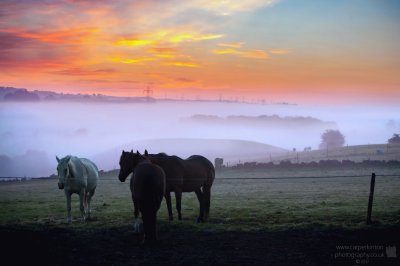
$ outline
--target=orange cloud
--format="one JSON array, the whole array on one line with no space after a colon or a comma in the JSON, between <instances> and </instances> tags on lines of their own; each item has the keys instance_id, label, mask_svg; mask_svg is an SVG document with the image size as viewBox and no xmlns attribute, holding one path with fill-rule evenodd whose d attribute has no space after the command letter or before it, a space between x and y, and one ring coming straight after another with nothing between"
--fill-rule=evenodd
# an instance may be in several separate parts
<instances>
[{"instance_id":1,"label":"orange cloud","mask_svg":"<svg viewBox=\"0 0 400 266\"><path fill-rule=\"evenodd\" d=\"M219 43L218 46L226 47L235 48L239 48L243 45L241 44L245 44L242 42L240 43Z\"/></svg>"},{"instance_id":2,"label":"orange cloud","mask_svg":"<svg viewBox=\"0 0 400 266\"><path fill-rule=\"evenodd\" d=\"M198 81L196 80L183 77L178 77L180 78L175 78L175 81L182 83L197 83Z\"/></svg>"},{"instance_id":3,"label":"orange cloud","mask_svg":"<svg viewBox=\"0 0 400 266\"><path fill-rule=\"evenodd\" d=\"M217 34L219 35L205 35L196 37L194 40L199 41L205 40L216 39L221 38L225 35L221 34Z\"/></svg>"},{"instance_id":4,"label":"orange cloud","mask_svg":"<svg viewBox=\"0 0 400 266\"><path fill-rule=\"evenodd\" d=\"M271 50L270 52L271 54L284 55L290 53L290 52L289 50L281 49L274 49L276 50Z\"/></svg>"},{"instance_id":5,"label":"orange cloud","mask_svg":"<svg viewBox=\"0 0 400 266\"><path fill-rule=\"evenodd\" d=\"M212 53L220 55L228 54L232 54L237 55L241 57L248 58L254 58L263 59L268 57L268 55L265 51L261 50L245 51L241 51L234 49L216 49L212 51L214 52Z\"/></svg>"},{"instance_id":6,"label":"orange cloud","mask_svg":"<svg viewBox=\"0 0 400 266\"><path fill-rule=\"evenodd\" d=\"M53 73L62 75L81 76L100 76L113 74L117 71L113 69L102 69L90 70L74 67L76 68L71 68L50 72Z\"/></svg>"},{"instance_id":7,"label":"orange cloud","mask_svg":"<svg viewBox=\"0 0 400 266\"><path fill-rule=\"evenodd\" d=\"M240 55L241 57L250 58L254 58L263 59L268 57L268 55L265 51L261 50L255 50L251 51L241 52Z\"/></svg>"},{"instance_id":8,"label":"orange cloud","mask_svg":"<svg viewBox=\"0 0 400 266\"><path fill-rule=\"evenodd\" d=\"M175 48L156 47L155 47L154 47L147 49L147 52L152 53L153 53L154 56L161 58L174 58L178 55L176 55L177 49Z\"/></svg>"},{"instance_id":9,"label":"orange cloud","mask_svg":"<svg viewBox=\"0 0 400 266\"><path fill-rule=\"evenodd\" d=\"M173 43L176 43L186 41L192 40L194 39L194 35L193 34L185 33L181 33L183 34L179 34L171 37L167 40Z\"/></svg>"},{"instance_id":10,"label":"orange cloud","mask_svg":"<svg viewBox=\"0 0 400 266\"><path fill-rule=\"evenodd\" d=\"M30 39L34 39L43 42L47 43L64 44L72 44L76 45L90 42L92 34L100 32L98 28L72 28L70 29L51 31L38 32L32 31L25 31L21 29L1 29L2 32L12 33L19 37Z\"/></svg>"},{"instance_id":11,"label":"orange cloud","mask_svg":"<svg viewBox=\"0 0 400 266\"><path fill-rule=\"evenodd\" d=\"M124 38L120 39L115 42L116 45L125 46L141 46L152 45L161 43L165 43L176 44L186 42L195 42L221 38L225 35L220 34L208 35L204 35L194 32L192 33L188 32L176 33L176 29L172 30L156 30L155 32L141 35L130 38Z\"/></svg>"},{"instance_id":12,"label":"orange cloud","mask_svg":"<svg viewBox=\"0 0 400 266\"><path fill-rule=\"evenodd\" d=\"M162 47L151 47L153 48L149 48L148 51L152 53L176 53L177 51L177 49L176 48Z\"/></svg>"},{"instance_id":13,"label":"orange cloud","mask_svg":"<svg viewBox=\"0 0 400 266\"><path fill-rule=\"evenodd\" d=\"M189 62L184 62L177 61L173 62L167 62L163 64L166 65L175 66L184 67L196 68L200 67L200 65L195 63Z\"/></svg>"},{"instance_id":14,"label":"orange cloud","mask_svg":"<svg viewBox=\"0 0 400 266\"><path fill-rule=\"evenodd\" d=\"M220 55L227 54L240 54L241 52L237 50L233 49L216 49L212 51L214 52L212 53Z\"/></svg>"},{"instance_id":15,"label":"orange cloud","mask_svg":"<svg viewBox=\"0 0 400 266\"><path fill-rule=\"evenodd\" d=\"M154 42L153 40L135 39L122 39L115 42L116 45L129 46L145 46L150 44L154 44Z\"/></svg>"},{"instance_id":16,"label":"orange cloud","mask_svg":"<svg viewBox=\"0 0 400 266\"><path fill-rule=\"evenodd\" d=\"M177 89L184 89L196 87L201 87L202 85L201 81L193 78L184 77L166 76L164 74L163 78L158 80L158 85L160 88Z\"/></svg>"},{"instance_id":17,"label":"orange cloud","mask_svg":"<svg viewBox=\"0 0 400 266\"><path fill-rule=\"evenodd\" d=\"M111 61L120 63L129 64L135 64L144 62L149 61L154 61L155 59L156 58L146 57L141 57L137 58L125 59L118 57L110 57Z\"/></svg>"},{"instance_id":18,"label":"orange cloud","mask_svg":"<svg viewBox=\"0 0 400 266\"><path fill-rule=\"evenodd\" d=\"M143 74L147 77L159 78L163 76L161 73L155 73L147 72L149 73L145 73Z\"/></svg>"},{"instance_id":19,"label":"orange cloud","mask_svg":"<svg viewBox=\"0 0 400 266\"><path fill-rule=\"evenodd\" d=\"M175 55L171 54L155 54L153 55L159 58L161 58L170 59L175 58Z\"/></svg>"},{"instance_id":20,"label":"orange cloud","mask_svg":"<svg viewBox=\"0 0 400 266\"><path fill-rule=\"evenodd\" d=\"M176 43L191 41L200 41L214 39L220 38L224 36L225 35L220 34L216 35L201 35L190 33L182 33L169 37L168 40L169 42Z\"/></svg>"}]
</instances>

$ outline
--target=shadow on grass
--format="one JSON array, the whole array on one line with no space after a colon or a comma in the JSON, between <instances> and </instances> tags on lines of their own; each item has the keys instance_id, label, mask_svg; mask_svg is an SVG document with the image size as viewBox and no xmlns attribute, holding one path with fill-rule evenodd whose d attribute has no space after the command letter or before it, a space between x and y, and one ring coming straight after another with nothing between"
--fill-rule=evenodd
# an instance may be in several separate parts
<instances>
[{"instance_id":1,"label":"shadow on grass","mask_svg":"<svg viewBox=\"0 0 400 266\"><path fill-rule=\"evenodd\" d=\"M49 265L361 265L362 261L350 254L363 254L360 250L351 250L351 247L373 245L382 246L382 250L377 250L385 256L381 258L369 258L367 265L398 265L399 258L386 258L386 247L393 246L400 250L400 225L390 226L375 225L358 229L349 229L312 225L301 228L267 231L227 231L215 229L210 229L206 226L175 222L171 223L161 222L159 228L159 244L152 248L143 248L139 246L142 236L134 234L130 225L99 228L69 225L57 226L40 225L10 226L0 226L0 238L3 244L2 259L10 262L14 265L34 264ZM349 258L338 246L349 246ZM364 254L369 254L370 250L364 250Z\"/></svg>"}]
</instances>

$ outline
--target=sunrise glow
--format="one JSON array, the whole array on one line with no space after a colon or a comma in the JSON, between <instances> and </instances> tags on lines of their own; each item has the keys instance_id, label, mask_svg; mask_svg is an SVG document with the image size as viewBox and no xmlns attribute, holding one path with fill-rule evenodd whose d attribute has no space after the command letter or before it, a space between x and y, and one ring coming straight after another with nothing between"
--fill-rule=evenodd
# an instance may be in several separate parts
<instances>
[{"instance_id":1,"label":"sunrise glow","mask_svg":"<svg viewBox=\"0 0 400 266\"><path fill-rule=\"evenodd\" d=\"M400 65L399 2L391 0L339 1L274 0L266 1L208 1L204 0L182 1L44 1L0 1L0 85L38 90L47 90L59 92L101 94L123 96L143 96L144 88L151 87L154 97L213 99L245 99L272 102L280 101L300 103L346 103L357 102L400 103Z\"/></svg>"}]
</instances>

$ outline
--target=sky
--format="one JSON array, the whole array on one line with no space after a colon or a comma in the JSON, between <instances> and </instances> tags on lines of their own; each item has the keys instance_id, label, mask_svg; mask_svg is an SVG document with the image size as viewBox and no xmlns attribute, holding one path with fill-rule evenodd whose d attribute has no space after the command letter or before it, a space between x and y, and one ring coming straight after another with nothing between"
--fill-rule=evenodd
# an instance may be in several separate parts
<instances>
[{"instance_id":1,"label":"sky","mask_svg":"<svg viewBox=\"0 0 400 266\"><path fill-rule=\"evenodd\" d=\"M336 104L371 103L376 104L400 104L400 0L346 0L324 1L300 0L214 0L179 1L175 0L115 1L62 0L58 1L2 0L0 4L0 86L22 87L31 90L47 90L66 93L100 94L122 96L143 96L148 87L154 97L162 98L209 99L235 99L247 101Z\"/></svg>"}]
</instances>

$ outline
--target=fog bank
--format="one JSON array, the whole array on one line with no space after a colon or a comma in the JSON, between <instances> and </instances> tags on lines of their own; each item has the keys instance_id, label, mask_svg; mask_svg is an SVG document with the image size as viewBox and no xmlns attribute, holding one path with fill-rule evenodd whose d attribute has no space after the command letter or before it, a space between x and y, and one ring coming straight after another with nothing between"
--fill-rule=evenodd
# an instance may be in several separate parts
<instances>
[{"instance_id":1,"label":"fog bank","mask_svg":"<svg viewBox=\"0 0 400 266\"><path fill-rule=\"evenodd\" d=\"M0 176L21 176L21 167L26 176L45 176L55 172L56 165L55 156L61 157L70 154L90 158L107 151L137 141L156 139L217 139L226 140L230 139L260 142L290 150L294 148L301 151L305 147L318 148L321 133L333 125L344 134L348 145L356 145L372 143L385 143L392 134L400 131L400 107L350 107L279 105L256 105L237 103L203 102L166 102L160 101L155 103L84 103L62 102L10 103L0 103L0 164L7 165L7 171L1 169ZM197 115L206 115L222 117L237 116L252 116L311 117L328 123L313 127L285 127L270 125L253 125L249 123L204 123L188 122L187 118ZM183 154L196 154L197 150L179 151ZM102 164L99 169L105 169ZM158 152L162 152L162 146Z\"/></svg>"}]
</instances>

